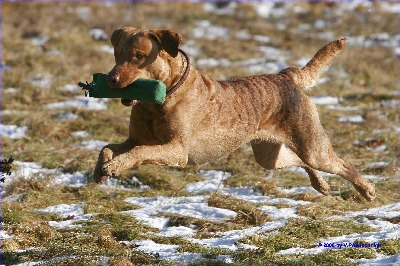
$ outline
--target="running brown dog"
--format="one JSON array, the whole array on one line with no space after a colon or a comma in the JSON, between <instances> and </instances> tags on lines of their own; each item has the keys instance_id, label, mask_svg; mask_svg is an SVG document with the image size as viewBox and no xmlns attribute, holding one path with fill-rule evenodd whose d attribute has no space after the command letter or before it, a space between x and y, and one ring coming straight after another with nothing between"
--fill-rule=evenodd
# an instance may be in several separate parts
<instances>
[{"instance_id":1,"label":"running brown dog","mask_svg":"<svg viewBox=\"0 0 400 266\"><path fill-rule=\"evenodd\" d=\"M217 81L206 75L201 75L189 62L188 58L179 48L181 41L181 34L168 30L143 30L129 27L113 31L111 39L114 50L116 65L108 74L108 83L112 88L119 89L123 88L139 78L158 79L174 92L168 96L163 106L127 100L121 100L124 105L132 105L128 138L124 143L107 145L101 150L94 173L94 179L98 182L105 181L108 176L116 175L126 169L143 164L151 164L183 167L188 164L203 164L228 155L245 143L250 142L257 162L266 169L275 169L293 166L303 167L308 173L313 187L322 194L328 195L331 191L328 183L318 174L317 170L339 175L352 183L360 194L371 201L376 197L373 185L359 175L352 164L338 157L333 150L329 140L320 123L316 107L303 90L313 86L319 76L345 45L346 39L336 40L323 47L304 68L289 67L276 74L269 74L239 78L225 81Z\"/></svg>"}]
</instances>

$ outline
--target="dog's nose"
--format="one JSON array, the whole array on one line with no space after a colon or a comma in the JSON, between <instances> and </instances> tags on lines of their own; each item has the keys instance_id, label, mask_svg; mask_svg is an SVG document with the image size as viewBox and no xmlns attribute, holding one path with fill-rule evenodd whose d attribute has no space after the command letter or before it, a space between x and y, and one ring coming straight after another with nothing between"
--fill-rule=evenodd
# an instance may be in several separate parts
<instances>
[{"instance_id":1,"label":"dog's nose","mask_svg":"<svg viewBox=\"0 0 400 266\"><path fill-rule=\"evenodd\" d=\"M120 75L116 74L109 74L107 78L107 80L108 84L112 85L116 85L120 80Z\"/></svg>"}]
</instances>

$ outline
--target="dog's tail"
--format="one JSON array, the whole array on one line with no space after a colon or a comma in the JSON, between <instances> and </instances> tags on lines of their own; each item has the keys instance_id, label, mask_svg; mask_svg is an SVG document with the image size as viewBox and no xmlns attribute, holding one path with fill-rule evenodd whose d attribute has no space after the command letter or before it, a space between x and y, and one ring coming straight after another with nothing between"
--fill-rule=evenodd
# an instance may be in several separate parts
<instances>
[{"instance_id":1,"label":"dog's tail","mask_svg":"<svg viewBox=\"0 0 400 266\"><path fill-rule=\"evenodd\" d=\"M346 43L346 39L344 38L331 42L326 45L316 53L312 59L302 68L290 67L279 72L290 77L296 85L303 89L308 89L316 85L316 81L319 77L326 69L330 65L332 60L344 47Z\"/></svg>"}]
</instances>

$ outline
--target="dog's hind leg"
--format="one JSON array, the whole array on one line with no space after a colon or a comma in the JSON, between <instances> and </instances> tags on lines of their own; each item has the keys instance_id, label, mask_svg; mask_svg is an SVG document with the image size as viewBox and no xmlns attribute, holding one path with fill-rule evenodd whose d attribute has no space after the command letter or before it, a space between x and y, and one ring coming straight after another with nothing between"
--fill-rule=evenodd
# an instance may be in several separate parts
<instances>
[{"instance_id":1,"label":"dog's hind leg","mask_svg":"<svg viewBox=\"0 0 400 266\"><path fill-rule=\"evenodd\" d=\"M356 190L365 198L371 202L376 196L374 186L359 174L351 163L338 157L334 151L328 137L325 133L319 121L317 112L315 106L310 106L308 116L315 118L313 119L302 119L302 124L295 127L291 127L290 138L296 140L291 143L293 150L301 160L305 164L313 169L333 174L336 174L351 182Z\"/></svg>"},{"instance_id":2,"label":"dog's hind leg","mask_svg":"<svg viewBox=\"0 0 400 266\"><path fill-rule=\"evenodd\" d=\"M289 149L284 145L280 143L275 143L262 140L253 140L251 143L256 162L264 168L270 170L284 168L292 166L299 166L305 169L309 176L312 187L322 194L326 195L330 195L330 187L328 183L320 176L318 172L305 164L294 152Z\"/></svg>"},{"instance_id":3,"label":"dog's hind leg","mask_svg":"<svg viewBox=\"0 0 400 266\"><path fill-rule=\"evenodd\" d=\"M251 143L256 162L264 168L268 170L278 169L293 166L299 166L303 167L305 165L298 156L284 145L280 143L276 143L263 140L256 139L251 141Z\"/></svg>"},{"instance_id":4,"label":"dog's hind leg","mask_svg":"<svg viewBox=\"0 0 400 266\"><path fill-rule=\"evenodd\" d=\"M365 179L359 174L351 163L342 159L337 156L330 145L329 145L324 152L323 147L317 152L313 154L305 154L302 160L315 169L326 172L339 175L352 183L354 187L363 197L369 201L374 200L376 196L374 186L370 182Z\"/></svg>"},{"instance_id":5,"label":"dog's hind leg","mask_svg":"<svg viewBox=\"0 0 400 266\"><path fill-rule=\"evenodd\" d=\"M309 175L312 187L319 192L324 195L328 195L331 193L331 189L329 184L327 182L318 172L318 171L310 167L304 167L305 170L308 174Z\"/></svg>"}]
</instances>

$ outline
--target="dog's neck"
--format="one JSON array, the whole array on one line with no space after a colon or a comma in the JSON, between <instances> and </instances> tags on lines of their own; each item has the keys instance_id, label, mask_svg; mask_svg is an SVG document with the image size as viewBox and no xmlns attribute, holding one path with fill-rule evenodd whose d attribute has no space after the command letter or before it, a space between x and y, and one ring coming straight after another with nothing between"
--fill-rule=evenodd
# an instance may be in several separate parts
<instances>
[{"instance_id":1,"label":"dog's neck","mask_svg":"<svg viewBox=\"0 0 400 266\"><path fill-rule=\"evenodd\" d=\"M169 67L169 74L168 78L164 81L167 87L167 95L171 94L180 87L186 78L188 74L190 66L189 58L185 55L183 51L179 51L181 52L174 58L170 57L167 59Z\"/></svg>"}]
</instances>

